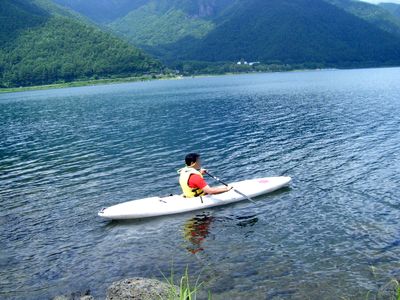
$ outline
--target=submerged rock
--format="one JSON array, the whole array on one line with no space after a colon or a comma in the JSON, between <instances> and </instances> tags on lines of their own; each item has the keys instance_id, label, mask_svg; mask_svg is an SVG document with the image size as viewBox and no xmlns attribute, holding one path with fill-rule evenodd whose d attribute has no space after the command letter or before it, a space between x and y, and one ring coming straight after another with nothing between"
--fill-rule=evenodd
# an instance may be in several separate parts
<instances>
[{"instance_id":1,"label":"submerged rock","mask_svg":"<svg viewBox=\"0 0 400 300\"><path fill-rule=\"evenodd\" d=\"M172 286L168 284L154 279L138 278L134 278L126 279L112 283L112 284L107 290L107 295L106 300L133 300L131 299L141 300L167 299L169 295L174 292L174 287L178 292L178 287Z\"/></svg>"},{"instance_id":2,"label":"submerged rock","mask_svg":"<svg viewBox=\"0 0 400 300\"><path fill-rule=\"evenodd\" d=\"M76 292L72 293L69 295L60 295L53 298L53 300L94 300L94 297L90 295L90 290L86 290L88 291L80 292Z\"/></svg>"}]
</instances>

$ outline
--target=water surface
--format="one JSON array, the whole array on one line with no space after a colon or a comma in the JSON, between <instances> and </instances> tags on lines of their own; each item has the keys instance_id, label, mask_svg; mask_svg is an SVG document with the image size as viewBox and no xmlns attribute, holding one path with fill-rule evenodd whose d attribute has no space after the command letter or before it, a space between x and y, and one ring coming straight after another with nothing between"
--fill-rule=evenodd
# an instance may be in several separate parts
<instances>
[{"instance_id":1,"label":"water surface","mask_svg":"<svg viewBox=\"0 0 400 300\"><path fill-rule=\"evenodd\" d=\"M390 279L399 278L400 234L400 174L400 68L335 71L319 71L230 76L122 84L6 94L0 95L0 243L0 299L42 299L65 293L90 289L95 298L103 299L107 285L116 280L137 276L163 279L161 272L169 275L172 265L177 277L187 266L194 278L199 275L213 295L213 299L339 299L364 299L369 292L383 299L388 296ZM191 151L201 152L204 166L227 182L258 177L286 175L294 178L291 187L257 199L257 204L245 202L209 210L153 219L123 222L107 222L96 216L99 208L134 199L179 192L176 170L182 166L184 156Z\"/></svg>"}]
</instances>

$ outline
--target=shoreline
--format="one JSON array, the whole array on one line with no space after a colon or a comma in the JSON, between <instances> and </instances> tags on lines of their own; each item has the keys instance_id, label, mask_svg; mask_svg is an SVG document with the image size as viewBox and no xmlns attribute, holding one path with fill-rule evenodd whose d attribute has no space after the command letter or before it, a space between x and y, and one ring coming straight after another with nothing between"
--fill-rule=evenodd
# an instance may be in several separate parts
<instances>
[{"instance_id":1,"label":"shoreline","mask_svg":"<svg viewBox=\"0 0 400 300\"><path fill-rule=\"evenodd\" d=\"M334 69L295 69L297 70L283 71L259 72L229 72L221 74L207 74L185 75L158 75L156 76L146 75L135 77L118 78L85 80L80 80L63 83L56 83L43 85L29 86L18 87L10 88L0 88L0 94L24 92L29 91L33 91L46 90L67 88L76 87L94 86L101 85L108 85L124 83L149 81L156 80L177 80L187 78L201 78L214 77L227 76L249 74L272 73L292 72L307 71L311 71L332 70Z\"/></svg>"},{"instance_id":2,"label":"shoreline","mask_svg":"<svg viewBox=\"0 0 400 300\"><path fill-rule=\"evenodd\" d=\"M124 83L149 81L156 80L177 80L187 78L197 78L216 77L249 74L272 73L283 73L315 71L345 70L353 70L383 68L399 68L399 66L388 66L386 67L375 67L353 68L348 69L346 68L329 68L307 69L299 69L287 70L264 72L259 72L255 71L251 72L229 72L221 74L217 73L213 74L180 75L179 74L153 75L144 75L135 77L113 78L108 78L88 80L80 80L63 83L58 83L43 85L31 86L8 88L0 88L0 94L42 90L58 89L74 87L94 86L101 85L107 85Z\"/></svg>"},{"instance_id":3,"label":"shoreline","mask_svg":"<svg viewBox=\"0 0 400 300\"><path fill-rule=\"evenodd\" d=\"M43 85L31 86L18 87L10 88L0 88L0 94L21 92L43 90L58 89L74 87L94 86L99 85L107 85L123 83L148 81L155 80L168 80L179 79L183 76L169 75L145 75L141 76L134 77L114 78L110 78L87 80L80 80L63 83L56 83Z\"/></svg>"}]
</instances>

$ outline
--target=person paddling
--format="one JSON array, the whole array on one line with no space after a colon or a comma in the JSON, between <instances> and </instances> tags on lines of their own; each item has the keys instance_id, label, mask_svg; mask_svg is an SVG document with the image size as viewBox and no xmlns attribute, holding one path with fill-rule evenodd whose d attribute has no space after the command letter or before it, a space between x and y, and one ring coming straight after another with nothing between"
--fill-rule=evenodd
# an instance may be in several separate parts
<instances>
[{"instance_id":1,"label":"person paddling","mask_svg":"<svg viewBox=\"0 0 400 300\"><path fill-rule=\"evenodd\" d=\"M210 187L203 178L203 174L207 171L201 168L201 164L200 155L196 153L190 153L186 155L185 160L186 166L178 171L180 175L179 180L180 185L182 189L184 197L189 198L201 196L208 194L218 194L223 193L228 191L233 188L229 186L217 187Z\"/></svg>"}]
</instances>

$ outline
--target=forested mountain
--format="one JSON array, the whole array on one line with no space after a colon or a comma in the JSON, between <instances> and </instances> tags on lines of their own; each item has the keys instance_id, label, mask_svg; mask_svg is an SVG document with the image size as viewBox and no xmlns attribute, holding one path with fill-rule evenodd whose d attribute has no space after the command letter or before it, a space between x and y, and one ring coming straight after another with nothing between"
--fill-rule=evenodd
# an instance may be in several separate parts
<instances>
[{"instance_id":1,"label":"forested mountain","mask_svg":"<svg viewBox=\"0 0 400 300\"><path fill-rule=\"evenodd\" d=\"M400 65L400 18L396 17L399 5L383 4L379 6L352 0L117 0L0 0L0 87L32 85L111 76L126 76L160 71L161 64L130 45L136 45L174 67L185 64L191 66L187 69L207 69L210 65L233 65L239 60L258 61L265 65L312 67L356 67ZM87 17L101 26L97 27ZM118 35L130 43L122 41Z\"/></svg>"},{"instance_id":2,"label":"forested mountain","mask_svg":"<svg viewBox=\"0 0 400 300\"><path fill-rule=\"evenodd\" d=\"M182 11L193 17L208 17L217 14L231 4L240 0L116 0L52 0L55 2L70 8L88 17L96 22L104 24L113 22L117 19L125 16L136 9L145 6L155 7L158 12L162 11L166 13L169 9Z\"/></svg>"},{"instance_id":3,"label":"forested mountain","mask_svg":"<svg viewBox=\"0 0 400 300\"><path fill-rule=\"evenodd\" d=\"M131 42L132 44L142 46L155 46L175 42L186 37L191 37L200 38L212 30L215 24L211 21L217 16L234 4L238 0L123 0L119 1L103 0L53 0L58 3L75 10L85 15L100 24L109 26L112 30Z\"/></svg>"},{"instance_id":4,"label":"forested mountain","mask_svg":"<svg viewBox=\"0 0 400 300\"><path fill-rule=\"evenodd\" d=\"M194 1L192 0L157 0L151 1L137 9L134 10L125 16L109 24L111 29L129 40L133 44L141 46L157 46L176 42L185 37L201 38L214 29L215 25L211 19L216 16L224 6L221 7L221 3L217 6L217 1L213 0Z\"/></svg>"},{"instance_id":5,"label":"forested mountain","mask_svg":"<svg viewBox=\"0 0 400 300\"><path fill-rule=\"evenodd\" d=\"M92 20L98 23L108 23L120 17L124 16L129 12L147 3L149 0L85 0L54 0L55 3L61 4L78 12L88 17Z\"/></svg>"},{"instance_id":6,"label":"forested mountain","mask_svg":"<svg viewBox=\"0 0 400 300\"><path fill-rule=\"evenodd\" d=\"M400 18L400 6L399 4L389 3L381 3L378 5L385 9L391 13L396 17Z\"/></svg>"},{"instance_id":7,"label":"forested mountain","mask_svg":"<svg viewBox=\"0 0 400 300\"><path fill-rule=\"evenodd\" d=\"M161 64L127 43L99 29L85 21L74 13L58 6L47 0L0 0L0 87L28 86L100 77L140 75L144 73L160 72Z\"/></svg>"},{"instance_id":8,"label":"forested mountain","mask_svg":"<svg viewBox=\"0 0 400 300\"><path fill-rule=\"evenodd\" d=\"M374 5L364 2L359 1L339 0L325 0L348 12L374 25L383 30L396 35L400 37L400 19L394 16L386 9L382 6Z\"/></svg>"},{"instance_id":9,"label":"forested mountain","mask_svg":"<svg viewBox=\"0 0 400 300\"><path fill-rule=\"evenodd\" d=\"M202 39L195 41L186 40L171 46L168 50L179 49L179 53L170 52L179 59L201 60L208 61L233 61L242 58L249 60L267 62L292 63L318 62L333 66L355 66L365 64L398 64L400 60L400 39L393 35L327 2L319 0L249 0L238 5L228 16L224 16L224 21Z\"/></svg>"},{"instance_id":10,"label":"forested mountain","mask_svg":"<svg viewBox=\"0 0 400 300\"><path fill-rule=\"evenodd\" d=\"M242 58L263 63L294 64L316 63L328 66L358 66L391 65L400 63L400 20L381 7L363 2L347 0L137 0L131 0L131 10L126 6L127 11L106 24L112 30L134 44L170 63L181 61L234 62ZM59 2L69 2L70 7L78 7L83 0L55 0ZM102 0L100 6L107 1Z\"/></svg>"}]
</instances>

